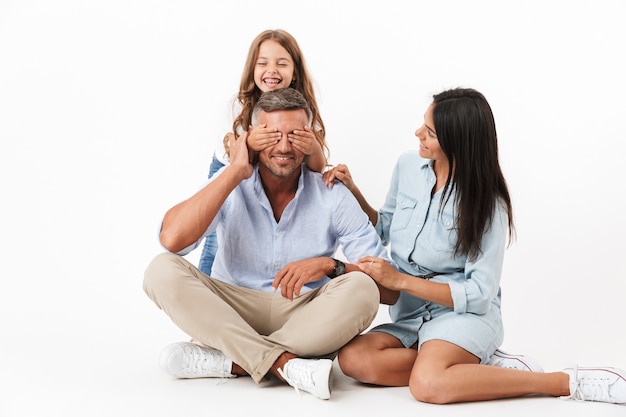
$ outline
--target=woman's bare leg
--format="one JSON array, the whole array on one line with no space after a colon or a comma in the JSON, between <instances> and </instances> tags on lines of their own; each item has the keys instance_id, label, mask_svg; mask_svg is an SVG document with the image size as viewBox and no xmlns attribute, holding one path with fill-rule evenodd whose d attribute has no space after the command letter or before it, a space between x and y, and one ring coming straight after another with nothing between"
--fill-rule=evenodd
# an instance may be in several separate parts
<instances>
[{"instance_id":1,"label":"woman's bare leg","mask_svg":"<svg viewBox=\"0 0 626 417\"><path fill-rule=\"evenodd\" d=\"M497 367L479 364L479 359L465 350L451 343L439 340L433 340L424 343L421 347L412 370L409 382L410 392L418 401L433 403L448 403L487 400L517 397L529 394L545 394L554 396L569 395L569 376L563 372L545 373L531 372Z\"/></svg>"}]
</instances>

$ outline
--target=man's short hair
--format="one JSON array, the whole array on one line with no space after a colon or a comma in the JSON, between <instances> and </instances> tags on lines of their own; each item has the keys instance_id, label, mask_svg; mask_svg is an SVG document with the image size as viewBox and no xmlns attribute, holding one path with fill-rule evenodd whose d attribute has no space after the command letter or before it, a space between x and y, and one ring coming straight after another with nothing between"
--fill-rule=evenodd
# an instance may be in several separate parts
<instances>
[{"instance_id":1,"label":"man's short hair","mask_svg":"<svg viewBox=\"0 0 626 417\"><path fill-rule=\"evenodd\" d=\"M312 112L306 100L302 94L293 88L281 88L283 89L270 90L262 94L254 107L252 115L252 126L256 125L261 111L268 112L283 110L293 110L304 109L307 115L309 127L312 122Z\"/></svg>"}]
</instances>

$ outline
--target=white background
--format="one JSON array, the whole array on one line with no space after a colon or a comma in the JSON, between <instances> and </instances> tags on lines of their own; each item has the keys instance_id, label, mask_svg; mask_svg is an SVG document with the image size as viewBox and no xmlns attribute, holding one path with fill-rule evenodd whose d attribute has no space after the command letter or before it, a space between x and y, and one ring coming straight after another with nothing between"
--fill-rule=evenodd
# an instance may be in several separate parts
<instances>
[{"instance_id":1,"label":"white background","mask_svg":"<svg viewBox=\"0 0 626 417\"><path fill-rule=\"evenodd\" d=\"M474 87L485 94L494 111L499 137L501 162L513 199L519 237L507 252L502 283L506 349L535 356L549 371L572 365L613 365L626 369L624 307L626 269L624 259L626 165L623 156L626 133L626 63L626 4L622 0L505 2L501 1L258 1L0 0L0 257L0 416L33 415L37 411L62 415L124 415L125 411L177 411L177 400L161 406L141 387L164 379L155 363L162 346L185 337L147 298L141 289L144 267L160 250L155 232L166 209L192 194L206 178L215 141L224 134L224 115L237 89L249 44L258 33L269 28L284 28L297 38L314 79L333 163L346 162L360 187L376 208L383 202L393 165L401 152L418 146L414 133L433 94L450 87Z\"/></svg>"}]
</instances>

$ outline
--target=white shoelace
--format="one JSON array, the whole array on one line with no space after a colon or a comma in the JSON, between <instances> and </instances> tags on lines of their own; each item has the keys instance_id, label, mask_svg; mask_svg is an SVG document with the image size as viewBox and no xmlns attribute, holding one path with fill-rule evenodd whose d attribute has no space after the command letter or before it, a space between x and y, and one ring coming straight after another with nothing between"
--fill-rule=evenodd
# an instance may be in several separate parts
<instances>
[{"instance_id":1,"label":"white shoelace","mask_svg":"<svg viewBox=\"0 0 626 417\"><path fill-rule=\"evenodd\" d=\"M201 373L212 372L220 374L223 378L227 376L223 369L223 356L212 350L205 350L198 346L194 346L190 347L189 360L187 364L189 371L195 373Z\"/></svg>"},{"instance_id":2,"label":"white shoelace","mask_svg":"<svg viewBox=\"0 0 626 417\"><path fill-rule=\"evenodd\" d=\"M311 374L310 366L306 365L302 366L299 363L289 364L289 373L292 375L289 377L286 372L279 368L278 369L279 374L284 378L286 382L294 388L299 397L301 396L299 387L305 390L310 391L314 389L314 384L311 378L312 372Z\"/></svg>"},{"instance_id":3,"label":"white shoelace","mask_svg":"<svg viewBox=\"0 0 626 417\"><path fill-rule=\"evenodd\" d=\"M570 384L570 398L579 401L589 401L612 402L609 390L609 384L607 378L589 379L587 378L583 381L578 379L578 365L574 369L574 385Z\"/></svg>"}]
</instances>

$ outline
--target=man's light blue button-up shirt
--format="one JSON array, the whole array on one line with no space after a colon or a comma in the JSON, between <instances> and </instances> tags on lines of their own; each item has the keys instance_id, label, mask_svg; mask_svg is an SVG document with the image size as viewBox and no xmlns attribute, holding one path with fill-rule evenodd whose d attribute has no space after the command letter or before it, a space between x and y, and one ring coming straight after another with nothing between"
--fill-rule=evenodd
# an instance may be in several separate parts
<instances>
[{"instance_id":1,"label":"man's light blue button-up shirt","mask_svg":"<svg viewBox=\"0 0 626 417\"><path fill-rule=\"evenodd\" d=\"M346 260L352 264L362 257L370 255L383 258L392 263L374 228L354 197L342 183L336 183L331 189L325 185L320 173L313 172L303 165L295 197L285 208L279 221L275 220L271 206L262 186L257 165L251 177L241 182L227 198L213 222L199 241L178 253L183 256L199 246L205 236L217 229L218 242L219 246L211 276L229 283L253 289L270 292L272 283L277 272L291 262L314 257L334 257L339 247ZM318 281L307 284L303 290L319 287L330 279L325 277ZM211 180L217 178L222 172L217 172Z\"/></svg>"}]
</instances>

